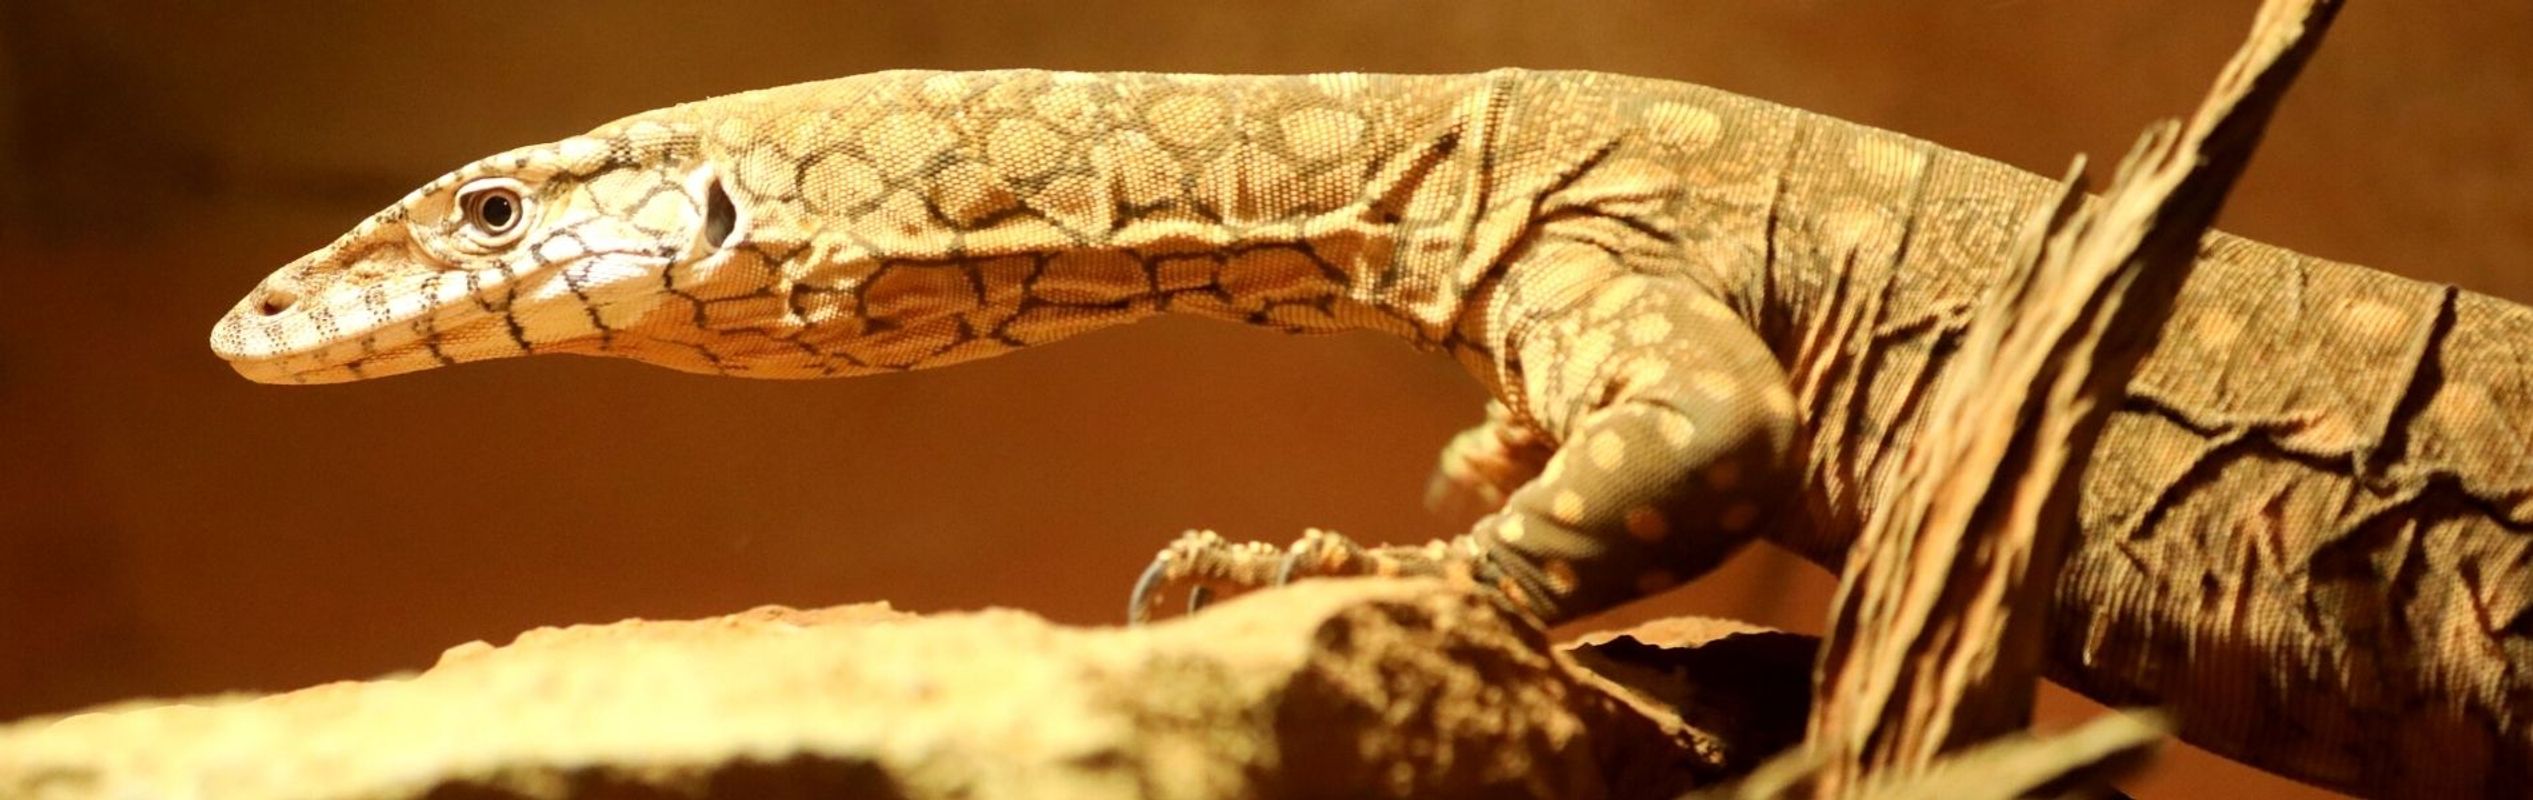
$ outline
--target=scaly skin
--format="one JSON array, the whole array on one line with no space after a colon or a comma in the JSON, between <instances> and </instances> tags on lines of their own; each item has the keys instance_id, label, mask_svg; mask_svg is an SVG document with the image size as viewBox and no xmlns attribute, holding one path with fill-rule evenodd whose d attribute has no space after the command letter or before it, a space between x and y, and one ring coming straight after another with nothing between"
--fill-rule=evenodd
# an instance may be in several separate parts
<instances>
[{"instance_id":1,"label":"scaly skin","mask_svg":"<svg viewBox=\"0 0 2533 800\"><path fill-rule=\"evenodd\" d=\"M1364 549L1322 533L1287 552L1193 535L1165 553L1154 575L1168 585L1256 585L1293 571L1468 573L1547 621L1567 619L1693 578L1761 534L1829 565L1884 486L1929 387L1948 376L1947 345L2051 181L1909 138L1692 85L1597 74L1503 71L1471 76L1228 76L891 72L753 92L655 111L460 168L273 275L216 326L213 348L257 381L317 383L372 377L488 358L555 352L629 357L687 371L776 379L852 375L954 364L1170 311L1297 331L1382 330L1458 360L1498 398L1496 411L1444 453L1439 498L1493 512L1450 543ZM2178 706L2188 740L2259 766L2338 788L2377 794L2503 794L2533 775L2533 457L2533 310L2213 233L2173 318L2087 464L2080 539L2060 583L2051 654L2057 678L2102 700Z\"/></svg>"}]
</instances>

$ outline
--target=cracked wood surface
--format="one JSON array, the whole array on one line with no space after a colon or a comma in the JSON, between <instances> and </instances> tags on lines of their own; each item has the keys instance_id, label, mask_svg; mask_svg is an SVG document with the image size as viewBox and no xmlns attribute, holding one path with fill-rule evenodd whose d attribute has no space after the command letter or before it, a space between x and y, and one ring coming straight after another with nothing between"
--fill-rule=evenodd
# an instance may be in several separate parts
<instances>
[{"instance_id":1,"label":"cracked wood surface","mask_svg":"<svg viewBox=\"0 0 2533 800\"><path fill-rule=\"evenodd\" d=\"M1699 86L1602 74L1504 71L1454 77L890 72L752 92L652 112L459 168L269 278L214 328L213 347L251 379L325 383L530 353L610 354L695 372L789 378L897 371L961 362L1171 311L1296 331L1381 330L1460 361L1504 406L1444 454L1442 495L1493 512L1454 542L1361 551L1334 535L1310 537L1291 559L1265 548L1196 547L1167 571L1177 583L1256 582L1288 563L1305 572L1471 572L1546 619L1565 619L1689 579L1760 534L1834 566L1855 523L1891 489L1900 441L1918 432L1929 390L1952 375L1946 357L2050 180L1921 141ZM2059 582L2050 658L2057 678L2106 702L2177 705L2186 739L2251 763L2339 787L2455 786L2490 791L2525 777L2533 622L2527 543L2533 524L2533 370L2517 346L2533 341L2533 311L2502 301L2211 233L2172 317L2086 466L2080 539Z\"/></svg>"},{"instance_id":2,"label":"cracked wood surface","mask_svg":"<svg viewBox=\"0 0 2533 800\"><path fill-rule=\"evenodd\" d=\"M1872 508L1848 554L1816 677L1806 754L1824 758L1811 795L1818 797L1887 796L1864 791L1870 781L1937 771L1946 753L1993 738L2027 732L2068 543L2078 534L2079 467L2123 397L2147 334L2163 328L2225 198L2252 157L2274 109L2319 44L2339 8L2335 0L2267 0L2247 38L2190 119L2154 123L2117 169L2118 178L2104 194L2088 203L2081 157L2064 188L2024 225L1988 302L1978 306L1950 358L1950 378L1929 394L1922 430L1904 441L1890 500ZM2037 746L1970 774L2027 774L2047 778L2106 757L2077 738ZM2139 756L2167 725L2149 714L2129 720L2125 756ZM1851 381L1806 385L1811 393L1854 390ZM1920 792L1929 797L1959 796L1977 783ZM2376 790L2411 792L2428 788L2409 782ZM1992 791L2019 797L2038 793L2027 787Z\"/></svg>"}]
</instances>

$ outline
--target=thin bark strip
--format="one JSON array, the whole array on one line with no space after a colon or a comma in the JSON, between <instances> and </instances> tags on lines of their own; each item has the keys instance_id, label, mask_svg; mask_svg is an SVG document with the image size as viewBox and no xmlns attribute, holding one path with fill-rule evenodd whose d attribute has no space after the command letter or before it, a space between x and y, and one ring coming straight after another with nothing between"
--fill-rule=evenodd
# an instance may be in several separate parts
<instances>
[{"instance_id":1,"label":"thin bark strip","mask_svg":"<svg viewBox=\"0 0 2533 800\"><path fill-rule=\"evenodd\" d=\"M2333 0L2271 0L2257 13L2252 32L2190 121L2151 126L2101 201L2085 204L2080 159L2061 199L2017 241L2019 266L1964 335L1959 359L1984 366L1975 379L1946 382L1932 400L1928 435L1912 443L1897 499L1870 517L1844 574L1816 677L1811 731L1812 791L1821 797L1919 796L1894 789L1937 768L1942 755L2025 728L2041 663L2042 625L2074 522L2076 476L2064 468L2090 445L2139 356L2148 350L2225 195L2241 173L2280 96L2318 43L2338 4ZM2012 751L2032 775L2047 775L2102 760L2106 733L2076 735ZM2150 746L2149 726L2120 726L2127 748ZM2017 795L2035 784L2000 781L1992 791Z\"/></svg>"}]
</instances>

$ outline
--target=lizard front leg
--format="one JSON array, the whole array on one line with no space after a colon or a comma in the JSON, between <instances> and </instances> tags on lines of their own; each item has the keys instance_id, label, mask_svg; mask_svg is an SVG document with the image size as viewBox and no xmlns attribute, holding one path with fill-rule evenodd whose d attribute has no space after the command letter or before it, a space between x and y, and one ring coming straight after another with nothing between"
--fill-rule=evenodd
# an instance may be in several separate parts
<instances>
[{"instance_id":1,"label":"lizard front leg","mask_svg":"<svg viewBox=\"0 0 2533 800\"><path fill-rule=\"evenodd\" d=\"M1756 535L1797 489L1791 455L1798 420L1784 372L1753 331L1718 298L1689 280L1628 271L1609 251L1588 244L1550 239L1538 244L1508 271L1503 403L1523 427L1545 434L1551 452L1536 474L1511 491L1500 507L1452 542L1364 548L1333 534L1315 532L1285 552L1194 533L1163 552L1139 583L1129 614L1141 620L1167 586L1186 585L1197 595L1278 582L1302 575L1351 574L1463 575L1544 622L1559 622L1654 592L1708 571ZM1568 287L1551 303L1532 305L1521 298L1524 285Z\"/></svg>"},{"instance_id":2,"label":"lizard front leg","mask_svg":"<svg viewBox=\"0 0 2533 800\"><path fill-rule=\"evenodd\" d=\"M1459 433L1445 446L1425 491L1425 507L1448 520L1464 523L1501 510L1512 493L1541 474L1557 449L1546 434L1520 418L1499 400L1486 403L1486 420Z\"/></svg>"}]
</instances>

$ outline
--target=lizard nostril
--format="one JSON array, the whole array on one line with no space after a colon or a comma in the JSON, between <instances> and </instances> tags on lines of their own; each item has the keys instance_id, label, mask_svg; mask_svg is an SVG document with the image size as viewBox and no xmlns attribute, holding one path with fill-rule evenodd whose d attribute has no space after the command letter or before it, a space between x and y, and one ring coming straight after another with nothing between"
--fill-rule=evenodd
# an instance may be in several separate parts
<instances>
[{"instance_id":1,"label":"lizard nostril","mask_svg":"<svg viewBox=\"0 0 2533 800\"><path fill-rule=\"evenodd\" d=\"M259 306L261 313L266 316L275 316L289 309L299 301L299 295L289 290L275 287L268 287L263 291Z\"/></svg>"}]
</instances>

